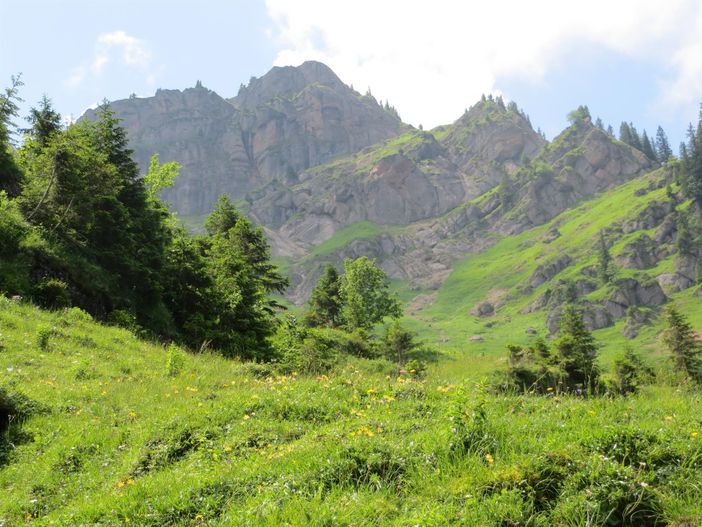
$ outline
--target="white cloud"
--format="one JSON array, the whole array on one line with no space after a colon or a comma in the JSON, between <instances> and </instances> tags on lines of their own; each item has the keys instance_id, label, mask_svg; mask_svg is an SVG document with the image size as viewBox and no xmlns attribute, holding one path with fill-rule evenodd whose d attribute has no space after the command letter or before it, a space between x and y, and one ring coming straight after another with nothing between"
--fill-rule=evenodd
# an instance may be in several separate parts
<instances>
[{"instance_id":1,"label":"white cloud","mask_svg":"<svg viewBox=\"0 0 702 527\"><path fill-rule=\"evenodd\" d=\"M276 65L298 64L309 59L321 60L334 69L344 81L363 91L370 85L375 96L390 100L408 122L430 126L452 121L483 93L498 92L499 78L517 76L538 82L549 70L567 58L567 51L575 46L604 48L626 56L664 61L672 56L675 66L668 84L678 93L671 104L679 104L702 94L702 29L693 22L702 16L699 0L598 0L580 1L548 0L502 0L486 1L424 0L357 0L347 3L324 0L266 0L266 8L277 29L272 33L282 47L275 60Z\"/></svg>"},{"instance_id":2,"label":"white cloud","mask_svg":"<svg viewBox=\"0 0 702 527\"><path fill-rule=\"evenodd\" d=\"M65 82L66 86L73 87L80 86L86 79L89 72L94 77L99 77L110 63L117 63L123 66L135 68L143 74L148 84L155 84L155 74L152 67L152 54L143 41L121 30L99 34L95 43L93 57L75 68Z\"/></svg>"}]
</instances>

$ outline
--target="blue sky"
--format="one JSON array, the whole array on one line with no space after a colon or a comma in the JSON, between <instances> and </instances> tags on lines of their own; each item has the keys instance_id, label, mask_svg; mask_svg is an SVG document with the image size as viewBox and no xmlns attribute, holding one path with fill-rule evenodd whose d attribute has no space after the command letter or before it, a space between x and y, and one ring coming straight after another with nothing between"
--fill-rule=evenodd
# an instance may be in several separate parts
<instances>
[{"instance_id":1,"label":"blue sky","mask_svg":"<svg viewBox=\"0 0 702 527\"><path fill-rule=\"evenodd\" d=\"M0 82L6 87L11 75L22 71L24 111L46 92L63 115L76 117L99 100L152 95L157 88L187 88L198 80L227 98L252 76L260 76L274 65L297 64L309 58L324 61L346 82L363 92L368 86L376 96L395 105L405 120L428 127L454 120L483 93L500 93L519 104L531 117L532 123L551 137L566 125L566 113L580 104L588 104L592 113L618 129L621 120L633 121L637 128L653 134L658 123L664 126L674 146L682 139L688 122L695 121L702 96L702 7L698 0L569 0L496 0L492 2L433 0L430 10L425 1L399 0L343 2L339 0L192 1L130 0L0 0Z\"/></svg>"}]
</instances>

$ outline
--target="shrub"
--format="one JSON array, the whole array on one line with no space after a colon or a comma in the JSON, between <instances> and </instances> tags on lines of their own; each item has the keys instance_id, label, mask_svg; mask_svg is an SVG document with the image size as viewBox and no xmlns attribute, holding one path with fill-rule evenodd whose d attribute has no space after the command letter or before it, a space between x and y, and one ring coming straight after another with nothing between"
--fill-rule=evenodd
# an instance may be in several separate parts
<instances>
[{"instance_id":1,"label":"shrub","mask_svg":"<svg viewBox=\"0 0 702 527\"><path fill-rule=\"evenodd\" d=\"M173 377L179 374L183 367L185 359L183 352L174 344L172 343L167 347L166 358L166 363L165 367L167 376Z\"/></svg>"},{"instance_id":2,"label":"shrub","mask_svg":"<svg viewBox=\"0 0 702 527\"><path fill-rule=\"evenodd\" d=\"M449 407L449 418L451 425L452 439L449 445L449 451L452 456L462 456L468 454L476 454L484 457L489 463L496 451L499 443L494 429L487 418L486 403L483 399L474 407L472 412L467 411L467 403L463 390L458 389Z\"/></svg>"},{"instance_id":3,"label":"shrub","mask_svg":"<svg viewBox=\"0 0 702 527\"><path fill-rule=\"evenodd\" d=\"M37 344L40 350L45 351L49 350L50 339L55 336L57 332L56 328L52 327L45 326L41 326L37 329L36 338Z\"/></svg>"},{"instance_id":4,"label":"shrub","mask_svg":"<svg viewBox=\"0 0 702 527\"><path fill-rule=\"evenodd\" d=\"M57 309L69 307L71 303L70 296L68 292L68 287L66 283L56 278L45 278L38 282L34 287L34 291L33 295L34 299L38 305L46 309Z\"/></svg>"},{"instance_id":5,"label":"shrub","mask_svg":"<svg viewBox=\"0 0 702 527\"><path fill-rule=\"evenodd\" d=\"M617 392L622 395L626 395L636 393L640 386L652 381L655 375L653 371L632 348L627 347L623 355L615 360L615 388Z\"/></svg>"}]
</instances>

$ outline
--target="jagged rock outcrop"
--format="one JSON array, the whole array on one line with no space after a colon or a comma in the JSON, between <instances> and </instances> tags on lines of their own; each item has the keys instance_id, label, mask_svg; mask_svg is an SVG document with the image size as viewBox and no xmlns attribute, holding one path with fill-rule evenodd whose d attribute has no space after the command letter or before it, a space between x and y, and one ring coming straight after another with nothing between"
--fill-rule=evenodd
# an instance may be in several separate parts
<instances>
[{"instance_id":1,"label":"jagged rock outcrop","mask_svg":"<svg viewBox=\"0 0 702 527\"><path fill-rule=\"evenodd\" d=\"M228 100L201 86L184 90L158 90L155 96L114 101L111 105L127 131L137 162L145 172L151 153L158 152L162 162L176 160L184 166L173 188L163 194L176 211L185 216L207 214L219 194L226 193L236 200L265 185L288 185L295 182L299 172L340 155L349 154L393 136L407 128L394 113L384 108L372 97L362 96L347 86L326 66L318 62L306 62L298 67L274 68L260 79L254 79L233 98ZM95 114L90 110L85 117L91 119Z\"/></svg>"},{"instance_id":2,"label":"jagged rock outcrop","mask_svg":"<svg viewBox=\"0 0 702 527\"><path fill-rule=\"evenodd\" d=\"M604 302L605 309L615 318L622 318L626 313L628 308L635 306L647 306L649 307L663 305L668 299L657 281L648 281L643 283L633 278L628 278L617 281L614 291Z\"/></svg>"},{"instance_id":3,"label":"jagged rock outcrop","mask_svg":"<svg viewBox=\"0 0 702 527\"><path fill-rule=\"evenodd\" d=\"M670 255L672 250L670 247L657 244L647 234L643 234L624 247L620 254L616 256L615 260L618 265L625 268L634 269L646 269L654 267L660 260Z\"/></svg>"},{"instance_id":4,"label":"jagged rock outcrop","mask_svg":"<svg viewBox=\"0 0 702 527\"><path fill-rule=\"evenodd\" d=\"M537 288L542 284L550 280L568 266L572 263L572 258L567 255L561 255L544 264L538 266L529 279L528 285L532 288Z\"/></svg>"}]
</instances>

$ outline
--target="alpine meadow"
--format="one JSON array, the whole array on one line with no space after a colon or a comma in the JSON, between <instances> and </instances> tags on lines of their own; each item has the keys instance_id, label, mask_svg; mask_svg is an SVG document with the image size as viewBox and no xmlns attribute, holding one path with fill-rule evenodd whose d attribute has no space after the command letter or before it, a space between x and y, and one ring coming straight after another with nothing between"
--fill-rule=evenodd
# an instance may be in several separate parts
<instances>
[{"instance_id":1,"label":"alpine meadow","mask_svg":"<svg viewBox=\"0 0 702 527\"><path fill-rule=\"evenodd\" d=\"M426 129L403 122L395 105L346 84L325 63L309 60L293 66L277 66L224 97L199 82L183 90L158 88L152 96L104 100L77 119L65 119L48 94L29 108L22 103L31 77L12 75L0 96L0 526L296 526L693 527L702 525L702 109L677 148L661 125L650 131L628 119L614 128L581 103L564 116L568 125L549 140L521 107L497 90L479 97L450 123ZM96 62L82 71L98 77L114 43L124 44L124 63L146 68L150 59L125 32L96 46Z\"/></svg>"}]
</instances>

